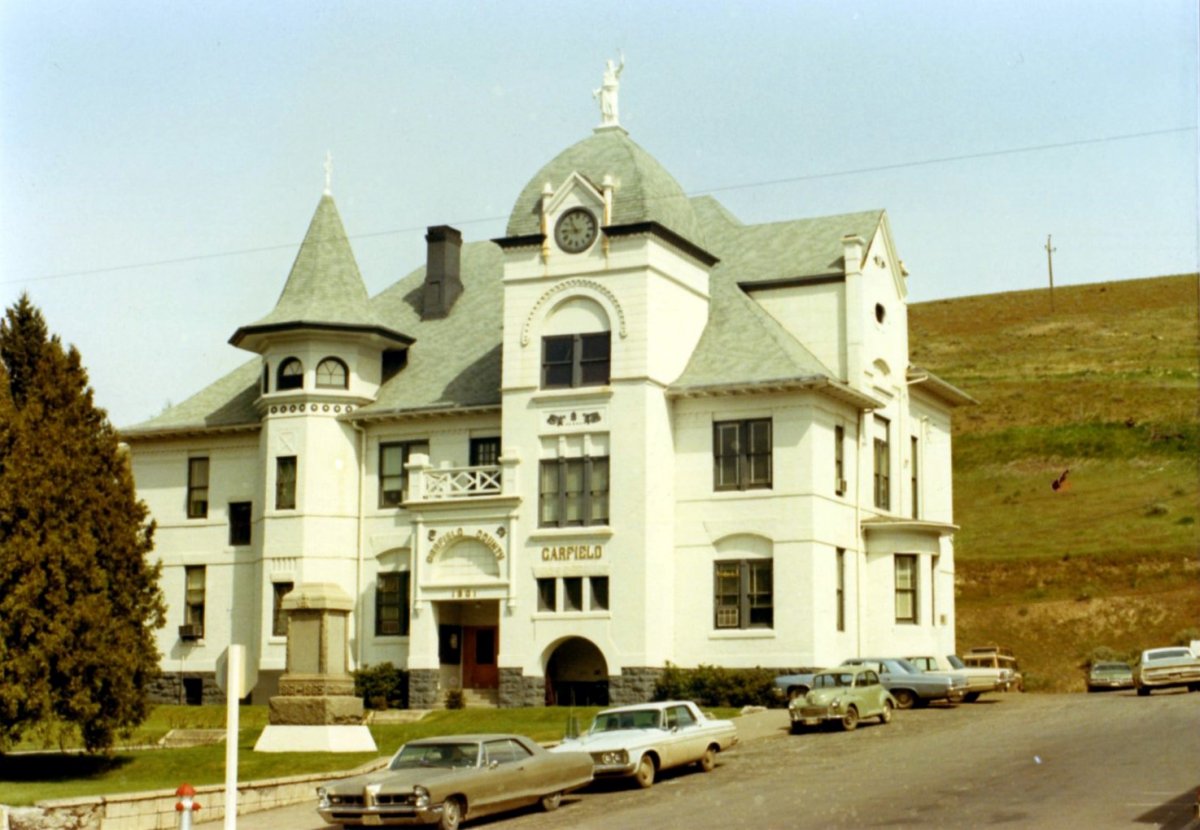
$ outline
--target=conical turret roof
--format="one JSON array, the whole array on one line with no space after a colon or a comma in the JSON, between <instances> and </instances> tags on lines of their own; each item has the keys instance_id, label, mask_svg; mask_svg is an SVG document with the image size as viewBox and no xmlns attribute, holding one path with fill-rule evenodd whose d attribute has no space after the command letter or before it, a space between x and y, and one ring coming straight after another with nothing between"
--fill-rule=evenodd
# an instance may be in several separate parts
<instances>
[{"instance_id":1,"label":"conical turret roof","mask_svg":"<svg viewBox=\"0 0 1200 830\"><path fill-rule=\"evenodd\" d=\"M321 198L282 292L273 310L255 323L239 328L230 340L233 345L255 350L256 337L246 340L253 335L302 328L355 330L375 333L390 339L409 343L411 338L382 326L370 307L369 298L332 195L326 194Z\"/></svg>"}]
</instances>

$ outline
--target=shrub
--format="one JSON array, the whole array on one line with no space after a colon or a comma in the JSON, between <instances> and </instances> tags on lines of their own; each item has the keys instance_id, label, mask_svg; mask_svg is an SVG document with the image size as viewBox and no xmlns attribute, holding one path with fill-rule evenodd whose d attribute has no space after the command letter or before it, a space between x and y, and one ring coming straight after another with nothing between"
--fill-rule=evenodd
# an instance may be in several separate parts
<instances>
[{"instance_id":1,"label":"shrub","mask_svg":"<svg viewBox=\"0 0 1200 830\"><path fill-rule=\"evenodd\" d=\"M1196 627L1189 627L1176 632L1172 639L1173 645L1190 646L1192 641L1196 640L1200 640L1200 628Z\"/></svg>"},{"instance_id":2,"label":"shrub","mask_svg":"<svg viewBox=\"0 0 1200 830\"><path fill-rule=\"evenodd\" d=\"M668 663L656 684L655 700L680 699L689 699L705 706L738 707L750 705L768 706L777 701L774 684L774 672L763 668L735 669L702 665L695 669L683 669Z\"/></svg>"},{"instance_id":3,"label":"shrub","mask_svg":"<svg viewBox=\"0 0 1200 830\"><path fill-rule=\"evenodd\" d=\"M457 710L465 708L465 698L462 689L447 689L445 697L445 705L447 710Z\"/></svg>"},{"instance_id":4,"label":"shrub","mask_svg":"<svg viewBox=\"0 0 1200 830\"><path fill-rule=\"evenodd\" d=\"M355 688L355 695L362 698L365 707L373 709L400 708L408 708L408 673L389 662L385 662L374 666L364 666L353 673Z\"/></svg>"}]
</instances>

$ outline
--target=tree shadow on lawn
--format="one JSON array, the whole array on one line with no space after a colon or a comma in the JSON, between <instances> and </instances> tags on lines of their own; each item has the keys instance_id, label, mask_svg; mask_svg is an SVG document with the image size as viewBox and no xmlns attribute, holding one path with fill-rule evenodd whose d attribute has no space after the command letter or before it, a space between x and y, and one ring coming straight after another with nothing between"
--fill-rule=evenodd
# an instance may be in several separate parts
<instances>
[{"instance_id":1,"label":"tree shadow on lawn","mask_svg":"<svg viewBox=\"0 0 1200 830\"><path fill-rule=\"evenodd\" d=\"M13 755L0 754L0 781L23 782L53 782L99 778L123 767L133 760L127 756L88 755L77 753L45 752L23 753Z\"/></svg>"}]
</instances>

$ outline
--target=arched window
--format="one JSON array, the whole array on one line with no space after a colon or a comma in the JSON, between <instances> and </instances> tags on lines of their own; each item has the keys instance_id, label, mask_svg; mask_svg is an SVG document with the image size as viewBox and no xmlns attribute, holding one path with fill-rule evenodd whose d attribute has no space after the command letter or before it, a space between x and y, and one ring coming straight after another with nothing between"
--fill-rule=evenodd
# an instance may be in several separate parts
<instances>
[{"instance_id":1,"label":"arched window","mask_svg":"<svg viewBox=\"0 0 1200 830\"><path fill-rule=\"evenodd\" d=\"M338 358L328 357L320 362L316 370L316 387L321 388L344 389L348 388L348 372L346 364Z\"/></svg>"},{"instance_id":2,"label":"arched window","mask_svg":"<svg viewBox=\"0 0 1200 830\"><path fill-rule=\"evenodd\" d=\"M287 358L279 366L276 386L278 391L294 389L299 389L303 387L303 365L297 358Z\"/></svg>"}]
</instances>

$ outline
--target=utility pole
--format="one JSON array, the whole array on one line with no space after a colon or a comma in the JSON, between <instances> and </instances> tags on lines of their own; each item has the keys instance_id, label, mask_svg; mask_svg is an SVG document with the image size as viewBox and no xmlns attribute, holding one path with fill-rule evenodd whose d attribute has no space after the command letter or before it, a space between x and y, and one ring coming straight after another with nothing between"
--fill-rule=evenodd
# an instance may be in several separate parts
<instances>
[{"instance_id":1,"label":"utility pole","mask_svg":"<svg viewBox=\"0 0 1200 830\"><path fill-rule=\"evenodd\" d=\"M1047 251L1048 261L1049 287L1051 307L1052 315L1055 310L1054 298L1053 265L1052 254L1057 249L1051 246L1051 235L1048 234L1045 249Z\"/></svg>"}]
</instances>

